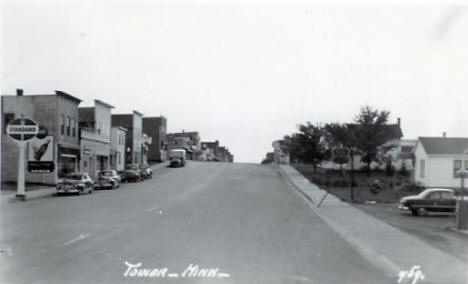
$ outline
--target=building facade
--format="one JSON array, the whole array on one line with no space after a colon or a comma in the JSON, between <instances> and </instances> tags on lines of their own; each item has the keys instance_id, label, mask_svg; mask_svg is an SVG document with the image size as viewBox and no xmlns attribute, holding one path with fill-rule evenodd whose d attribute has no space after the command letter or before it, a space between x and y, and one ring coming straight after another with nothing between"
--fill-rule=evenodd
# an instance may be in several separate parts
<instances>
[{"instance_id":1,"label":"building facade","mask_svg":"<svg viewBox=\"0 0 468 284\"><path fill-rule=\"evenodd\" d=\"M168 152L173 149L176 149L175 147L179 147L178 149L185 149L187 152L187 159L192 160L197 160L201 152L201 143L200 136L198 132L189 132L181 131L183 132L167 134L167 140L168 144L167 149ZM182 145L176 143L183 143L180 141L185 141L185 144L180 147Z\"/></svg>"},{"instance_id":2,"label":"building facade","mask_svg":"<svg viewBox=\"0 0 468 284\"><path fill-rule=\"evenodd\" d=\"M290 162L289 148L287 144L286 144L284 140L277 140L272 143L272 145L274 150L273 153L274 153L273 160L276 164L289 164Z\"/></svg>"},{"instance_id":3,"label":"building facade","mask_svg":"<svg viewBox=\"0 0 468 284\"><path fill-rule=\"evenodd\" d=\"M206 161L212 161L219 160L218 155L219 145L219 141L217 140L213 142L201 142L201 153L199 157L199 160Z\"/></svg>"},{"instance_id":4,"label":"building facade","mask_svg":"<svg viewBox=\"0 0 468 284\"><path fill-rule=\"evenodd\" d=\"M109 169L110 165L111 147L110 148L111 134L111 111L113 106L99 100L95 100L95 107L85 107L79 108L80 143L81 150L80 171L87 172L95 180L97 171L102 170Z\"/></svg>"},{"instance_id":5,"label":"building facade","mask_svg":"<svg viewBox=\"0 0 468 284\"><path fill-rule=\"evenodd\" d=\"M144 160L142 148L143 147L142 142L143 133L142 130L142 122L143 114L134 110L132 114L113 114L111 118L112 123L112 127L122 127L127 129L125 143L125 164L140 164Z\"/></svg>"},{"instance_id":6,"label":"building facade","mask_svg":"<svg viewBox=\"0 0 468 284\"><path fill-rule=\"evenodd\" d=\"M110 153L111 151L110 160L110 165L111 169L118 171L123 171L125 168L125 152L126 154L125 145L126 135L127 129L122 127L111 127L111 142Z\"/></svg>"},{"instance_id":7,"label":"building facade","mask_svg":"<svg viewBox=\"0 0 468 284\"><path fill-rule=\"evenodd\" d=\"M167 160L166 144L167 126L167 119L163 116L158 117L143 117L143 131L147 136L152 138L152 143L148 145L148 155L147 159L151 162L162 162Z\"/></svg>"},{"instance_id":8,"label":"building facade","mask_svg":"<svg viewBox=\"0 0 468 284\"><path fill-rule=\"evenodd\" d=\"M18 156L18 145L6 133L6 127L12 120L23 117L32 119L43 128L47 130L46 142L51 151L54 168L52 172L48 173L32 173L26 169L25 173L25 181L30 183L51 184L56 184L65 174L79 170L80 151L78 127L79 111L78 107L81 102L81 100L71 95L61 91L55 91L55 94L35 95L24 95L22 90L18 89L16 96L2 96L1 100L2 116L2 153L1 157L2 161L2 182L16 182L17 178ZM26 160L33 155L33 148L29 149L29 144L26 148Z\"/></svg>"}]
</instances>

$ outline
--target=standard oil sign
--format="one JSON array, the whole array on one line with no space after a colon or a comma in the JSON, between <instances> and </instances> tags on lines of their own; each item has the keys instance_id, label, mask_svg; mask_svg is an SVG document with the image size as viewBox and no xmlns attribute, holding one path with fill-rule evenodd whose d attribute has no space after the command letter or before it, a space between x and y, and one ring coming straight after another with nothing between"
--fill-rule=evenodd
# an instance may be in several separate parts
<instances>
[{"instance_id":1,"label":"standard oil sign","mask_svg":"<svg viewBox=\"0 0 468 284\"><path fill-rule=\"evenodd\" d=\"M16 119L9 123L6 130L8 135L14 139L20 141L25 141L29 140L33 138L37 135L39 131L39 127L38 126L33 120L25 118L19 118L21 119Z\"/></svg>"}]
</instances>

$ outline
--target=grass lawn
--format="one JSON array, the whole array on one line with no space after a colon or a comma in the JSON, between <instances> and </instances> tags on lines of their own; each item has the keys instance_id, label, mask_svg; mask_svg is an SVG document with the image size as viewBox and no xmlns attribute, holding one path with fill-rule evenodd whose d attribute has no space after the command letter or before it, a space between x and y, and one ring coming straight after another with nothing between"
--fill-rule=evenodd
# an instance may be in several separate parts
<instances>
[{"instance_id":1,"label":"grass lawn","mask_svg":"<svg viewBox=\"0 0 468 284\"><path fill-rule=\"evenodd\" d=\"M392 176L388 176L382 171L372 171L369 178L365 172L356 171L354 174L354 202L361 203L369 202L388 203L394 203L399 201L401 197L419 193L422 189L411 186L411 180L410 176L403 176L396 173ZM290 164L313 183L344 201L351 202L351 190L350 173L344 170L341 172L334 170L317 169L317 173L315 173L312 165L298 165Z\"/></svg>"}]
</instances>

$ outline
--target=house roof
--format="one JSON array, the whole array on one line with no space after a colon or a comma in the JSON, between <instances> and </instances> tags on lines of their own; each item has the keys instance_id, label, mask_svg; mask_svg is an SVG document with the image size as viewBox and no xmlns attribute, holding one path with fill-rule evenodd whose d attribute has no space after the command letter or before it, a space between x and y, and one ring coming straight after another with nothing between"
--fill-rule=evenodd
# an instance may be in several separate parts
<instances>
[{"instance_id":1,"label":"house roof","mask_svg":"<svg viewBox=\"0 0 468 284\"><path fill-rule=\"evenodd\" d=\"M449 155L459 155L468 154L468 138L443 137L419 137L419 140L425 150L427 154L432 155L430 154Z\"/></svg>"}]
</instances>

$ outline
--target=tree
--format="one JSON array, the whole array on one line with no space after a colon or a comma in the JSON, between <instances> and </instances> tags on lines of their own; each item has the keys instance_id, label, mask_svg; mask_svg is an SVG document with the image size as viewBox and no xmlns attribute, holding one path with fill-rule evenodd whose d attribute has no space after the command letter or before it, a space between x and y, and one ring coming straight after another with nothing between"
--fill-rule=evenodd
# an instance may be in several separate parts
<instances>
[{"instance_id":1,"label":"tree","mask_svg":"<svg viewBox=\"0 0 468 284\"><path fill-rule=\"evenodd\" d=\"M314 125L309 122L305 124L299 125L299 133L295 133L290 136L286 136L284 140L288 141L289 147L290 158L305 163L313 164L314 172L316 172L317 166L323 161L328 159L330 155L329 150L326 145L325 132L324 128L318 125Z\"/></svg>"},{"instance_id":2,"label":"tree","mask_svg":"<svg viewBox=\"0 0 468 284\"><path fill-rule=\"evenodd\" d=\"M390 112L386 111L380 111L372 109L369 105L361 108L360 112L354 119L357 124L352 124L347 127L352 127L356 138L356 145L363 155L361 160L367 164L367 174L370 175L370 165L372 161L375 161L378 153L378 148L388 141L392 139L392 133L390 129L387 125L387 123Z\"/></svg>"},{"instance_id":3,"label":"tree","mask_svg":"<svg viewBox=\"0 0 468 284\"><path fill-rule=\"evenodd\" d=\"M330 123L325 126L326 135L328 143L330 148L337 147L341 148L342 147L348 148L350 152L351 165L353 168L353 158L356 151L356 135L352 128L346 124L334 123ZM344 164L350 161L346 160L334 159L334 162L340 164L340 173L342 168L342 164Z\"/></svg>"}]
</instances>

